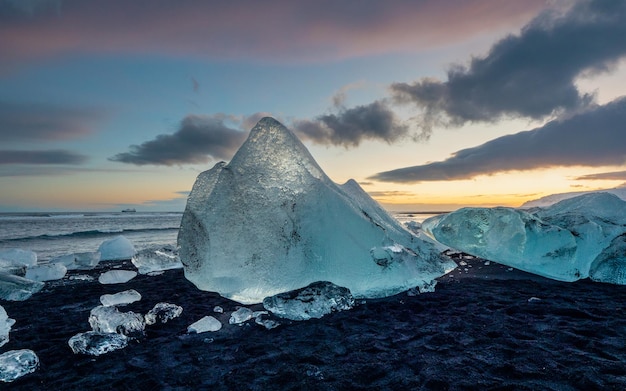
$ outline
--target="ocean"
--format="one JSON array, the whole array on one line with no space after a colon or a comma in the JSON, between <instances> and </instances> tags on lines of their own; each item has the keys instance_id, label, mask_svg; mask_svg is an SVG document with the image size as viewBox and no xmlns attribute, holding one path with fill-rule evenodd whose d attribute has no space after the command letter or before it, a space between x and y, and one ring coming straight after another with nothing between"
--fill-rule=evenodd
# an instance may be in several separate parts
<instances>
[{"instance_id":1,"label":"ocean","mask_svg":"<svg viewBox=\"0 0 626 391\"><path fill-rule=\"evenodd\" d=\"M38 260L43 261L59 256L76 253L96 251L103 241L122 234L133 243L137 250L166 245L176 245L177 236L182 216L181 212L162 212L144 213L140 212L120 213L87 212L83 213L0 213L0 249L17 248L37 252ZM411 221L420 222L435 214L413 213L392 213L402 224Z\"/></svg>"}]
</instances>

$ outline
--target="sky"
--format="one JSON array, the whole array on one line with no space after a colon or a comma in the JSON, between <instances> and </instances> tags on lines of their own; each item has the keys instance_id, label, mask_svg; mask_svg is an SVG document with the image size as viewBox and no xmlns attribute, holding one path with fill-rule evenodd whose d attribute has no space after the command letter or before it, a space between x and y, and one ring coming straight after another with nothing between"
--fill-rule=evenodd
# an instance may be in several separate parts
<instances>
[{"instance_id":1,"label":"sky","mask_svg":"<svg viewBox=\"0 0 626 391\"><path fill-rule=\"evenodd\" d=\"M340 184L352 178L387 209L399 211L446 211L465 206L516 206L548 194L619 187L626 185L626 39L626 2L619 0L429 0L349 1L319 0L314 2L237 0L233 1L180 0L0 0L0 212L51 211L117 211L126 208L148 211L182 211L196 176L220 161L229 161L258 119L270 115L288 126L304 143L331 179Z\"/></svg>"}]
</instances>

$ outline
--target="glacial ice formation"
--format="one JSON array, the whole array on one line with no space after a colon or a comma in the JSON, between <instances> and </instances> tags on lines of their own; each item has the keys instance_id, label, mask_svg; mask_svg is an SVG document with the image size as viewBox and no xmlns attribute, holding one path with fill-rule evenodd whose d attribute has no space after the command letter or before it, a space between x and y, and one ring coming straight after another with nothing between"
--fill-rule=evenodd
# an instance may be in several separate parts
<instances>
[{"instance_id":1,"label":"glacial ice formation","mask_svg":"<svg viewBox=\"0 0 626 391\"><path fill-rule=\"evenodd\" d=\"M590 278L595 281L622 285L626 285L626 233L615 238L610 244L593 262L590 269Z\"/></svg>"},{"instance_id":2,"label":"glacial ice formation","mask_svg":"<svg viewBox=\"0 0 626 391\"><path fill-rule=\"evenodd\" d=\"M197 333L212 332L219 331L222 327L221 322L212 316L206 316L195 322L188 327L187 332L190 333Z\"/></svg>"},{"instance_id":3,"label":"glacial ice formation","mask_svg":"<svg viewBox=\"0 0 626 391\"><path fill-rule=\"evenodd\" d=\"M169 247L162 247L164 248L146 249L138 252L132 257L131 261L138 270L139 274L147 274L166 270L182 268L183 266L181 262L176 249Z\"/></svg>"},{"instance_id":4,"label":"glacial ice formation","mask_svg":"<svg viewBox=\"0 0 626 391\"><path fill-rule=\"evenodd\" d=\"M110 270L101 274L98 280L101 284L116 284L125 283L137 276L137 272L129 270Z\"/></svg>"},{"instance_id":5,"label":"glacial ice formation","mask_svg":"<svg viewBox=\"0 0 626 391\"><path fill-rule=\"evenodd\" d=\"M103 241L98 250L100 253L100 260L104 261L121 260L129 260L135 255L136 251L134 246L126 237L119 235L114 238Z\"/></svg>"},{"instance_id":6,"label":"glacial ice formation","mask_svg":"<svg viewBox=\"0 0 626 391\"><path fill-rule=\"evenodd\" d=\"M26 269L25 278L30 280L42 282L48 281L59 280L63 278L67 274L67 269L65 265L58 263L51 263L47 264L41 264L27 267Z\"/></svg>"},{"instance_id":7,"label":"glacial ice formation","mask_svg":"<svg viewBox=\"0 0 626 391\"><path fill-rule=\"evenodd\" d=\"M15 320L8 317L5 309L0 304L0 347L4 345L9 342L9 335L11 328L15 322Z\"/></svg>"},{"instance_id":8,"label":"glacial ice formation","mask_svg":"<svg viewBox=\"0 0 626 391\"><path fill-rule=\"evenodd\" d=\"M131 337L138 334L142 334L145 328L145 324L144 317L131 311L127 312L121 312L115 307L97 306L91 310L89 318L89 323L93 331L107 333L116 333Z\"/></svg>"},{"instance_id":9,"label":"glacial ice formation","mask_svg":"<svg viewBox=\"0 0 626 391\"><path fill-rule=\"evenodd\" d=\"M32 350L24 349L19 350L11 350L0 354L0 381L7 382L11 382L25 375L36 371L39 365L39 358Z\"/></svg>"},{"instance_id":10,"label":"glacial ice formation","mask_svg":"<svg viewBox=\"0 0 626 391\"><path fill-rule=\"evenodd\" d=\"M79 333L69 339L68 343L73 353L78 354L78 353L97 356L116 350L121 349L126 347L128 343L128 338L121 334L107 332L87 331L89 332Z\"/></svg>"},{"instance_id":11,"label":"glacial ice formation","mask_svg":"<svg viewBox=\"0 0 626 391\"><path fill-rule=\"evenodd\" d=\"M332 283L323 281L315 282L304 288L288 292L278 294L264 299L263 304L264 308L276 315L280 317L299 321L314 318L319 318L336 311L348 310L354 307L355 301L350 291L346 288L340 287Z\"/></svg>"},{"instance_id":12,"label":"glacial ice formation","mask_svg":"<svg viewBox=\"0 0 626 391\"><path fill-rule=\"evenodd\" d=\"M305 147L292 132L272 118L263 118L252 130L247 140L228 164L221 162L198 176L188 199L178 238L186 278L202 290L215 291L226 297L246 304L261 302L265 297L303 287L315 281L329 281L348 288L356 297L384 297L427 283L453 269L455 264L436 250L433 245L418 238L403 227L373 200L352 180L341 186L334 183L326 176Z\"/></svg>"},{"instance_id":13,"label":"glacial ice formation","mask_svg":"<svg viewBox=\"0 0 626 391\"><path fill-rule=\"evenodd\" d=\"M591 193L561 201L548 207L535 210L532 214L524 210L500 207L496 208L464 208L448 214L434 217L423 222L422 229L440 242L453 248L529 272L557 280L572 281L589 277L591 269L592 278L600 281L620 283L624 269L618 258L624 252L619 240L613 240L626 232L626 202L614 195L606 193Z\"/></svg>"},{"instance_id":14,"label":"glacial ice formation","mask_svg":"<svg viewBox=\"0 0 626 391\"><path fill-rule=\"evenodd\" d=\"M140 293L133 289L124 291L113 294L105 294L100 296L100 301L102 305L106 307L113 306L121 306L133 303L141 300L142 297Z\"/></svg>"},{"instance_id":15,"label":"glacial ice formation","mask_svg":"<svg viewBox=\"0 0 626 391\"><path fill-rule=\"evenodd\" d=\"M29 280L21 277L6 273L0 272L0 299L12 301L24 301L31 297L33 294L39 292L44 287L45 283Z\"/></svg>"},{"instance_id":16,"label":"glacial ice formation","mask_svg":"<svg viewBox=\"0 0 626 391\"><path fill-rule=\"evenodd\" d=\"M183 307L173 304L164 302L160 302L155 305L144 317L146 325L152 325L157 323L166 323L170 320L180 316L183 310Z\"/></svg>"}]
</instances>

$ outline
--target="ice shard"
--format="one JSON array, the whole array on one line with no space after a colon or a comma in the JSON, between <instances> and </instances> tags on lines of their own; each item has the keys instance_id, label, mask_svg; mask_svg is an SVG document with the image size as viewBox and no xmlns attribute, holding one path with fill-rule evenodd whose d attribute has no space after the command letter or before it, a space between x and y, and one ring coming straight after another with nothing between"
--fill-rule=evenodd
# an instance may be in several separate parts
<instances>
[{"instance_id":1,"label":"ice shard","mask_svg":"<svg viewBox=\"0 0 626 391\"><path fill-rule=\"evenodd\" d=\"M133 256L131 260L133 264L138 270L139 274L147 274L159 271L182 268L183 266L181 262L176 249L166 246L167 247L146 249L138 252Z\"/></svg>"},{"instance_id":2,"label":"ice shard","mask_svg":"<svg viewBox=\"0 0 626 391\"><path fill-rule=\"evenodd\" d=\"M34 372L39 367L39 358L32 350L24 349L19 350L12 350L0 354L0 381L7 382L11 382L27 374Z\"/></svg>"},{"instance_id":3,"label":"ice shard","mask_svg":"<svg viewBox=\"0 0 626 391\"><path fill-rule=\"evenodd\" d=\"M129 270L110 270L101 274L98 280L101 284L116 284L125 283L129 281L137 276L137 272Z\"/></svg>"},{"instance_id":4,"label":"ice shard","mask_svg":"<svg viewBox=\"0 0 626 391\"><path fill-rule=\"evenodd\" d=\"M12 301L24 301L31 297L33 294L38 292L43 288L45 284L41 282L34 281L10 274L6 273L0 272L0 299Z\"/></svg>"},{"instance_id":5,"label":"ice shard","mask_svg":"<svg viewBox=\"0 0 626 391\"><path fill-rule=\"evenodd\" d=\"M14 323L15 325L15 320L8 317L5 309L0 304L0 347L6 344L9 340L9 333Z\"/></svg>"},{"instance_id":6,"label":"ice shard","mask_svg":"<svg viewBox=\"0 0 626 391\"><path fill-rule=\"evenodd\" d=\"M314 160L306 148L291 131L272 118L263 118L252 130L247 140L228 164L222 162L198 176L188 199L178 238L185 276L202 290L215 291L224 296L246 304L261 302L265 297L303 287L315 281L329 281L348 288L356 297L383 297L425 284L453 269L455 263L440 254L433 245L417 238L387 213L352 180L341 187L330 180Z\"/></svg>"},{"instance_id":7,"label":"ice shard","mask_svg":"<svg viewBox=\"0 0 626 391\"><path fill-rule=\"evenodd\" d=\"M106 307L113 306L121 306L133 303L137 301L140 301L142 297L140 293L133 289L124 291L113 294L105 294L100 296L100 301L102 305Z\"/></svg>"},{"instance_id":8,"label":"ice shard","mask_svg":"<svg viewBox=\"0 0 626 391\"><path fill-rule=\"evenodd\" d=\"M89 318L89 323L93 331L105 333L118 333L130 337L143 334L145 327L145 321L143 316L132 311L126 312L121 312L115 307L97 306L91 310Z\"/></svg>"},{"instance_id":9,"label":"ice shard","mask_svg":"<svg viewBox=\"0 0 626 391\"><path fill-rule=\"evenodd\" d=\"M70 338L68 342L69 346L75 354L79 353L97 356L116 350L121 349L126 347L128 343L128 339L125 335L109 332L87 331L89 332L79 333Z\"/></svg>"},{"instance_id":10,"label":"ice shard","mask_svg":"<svg viewBox=\"0 0 626 391\"><path fill-rule=\"evenodd\" d=\"M157 323L166 323L170 320L179 317L183 311L182 307L174 304L163 302L158 303L144 316L146 325L152 325Z\"/></svg>"}]
</instances>

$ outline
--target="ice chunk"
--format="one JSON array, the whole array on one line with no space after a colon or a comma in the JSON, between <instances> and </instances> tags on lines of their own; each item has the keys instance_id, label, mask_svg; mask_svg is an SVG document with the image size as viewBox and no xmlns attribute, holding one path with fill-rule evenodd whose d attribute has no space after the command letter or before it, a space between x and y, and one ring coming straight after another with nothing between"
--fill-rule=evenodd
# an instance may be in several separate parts
<instances>
[{"instance_id":1,"label":"ice chunk","mask_svg":"<svg viewBox=\"0 0 626 391\"><path fill-rule=\"evenodd\" d=\"M162 323L166 323L170 320L180 316L183 310L183 307L171 303L159 302L144 316L146 325L152 325L158 322Z\"/></svg>"},{"instance_id":2,"label":"ice chunk","mask_svg":"<svg viewBox=\"0 0 626 391\"><path fill-rule=\"evenodd\" d=\"M603 250L593 262L591 266L589 275L591 279L595 281L615 284L626 285L626 234L622 234L614 239L608 247Z\"/></svg>"},{"instance_id":3,"label":"ice chunk","mask_svg":"<svg viewBox=\"0 0 626 391\"><path fill-rule=\"evenodd\" d=\"M128 270L111 270L101 274L98 280L101 284L114 284L125 283L137 276L137 272Z\"/></svg>"},{"instance_id":4,"label":"ice chunk","mask_svg":"<svg viewBox=\"0 0 626 391\"><path fill-rule=\"evenodd\" d=\"M141 300L141 294L134 289L130 289L125 291L114 294L107 294L100 296L100 301L103 306L113 306L126 305Z\"/></svg>"},{"instance_id":5,"label":"ice chunk","mask_svg":"<svg viewBox=\"0 0 626 391\"><path fill-rule=\"evenodd\" d=\"M148 249L137 252L132 258L132 262L138 270L139 274L147 274L166 270L182 268L183 266L181 262L176 249L169 247L162 247L164 248L152 249Z\"/></svg>"},{"instance_id":6,"label":"ice chunk","mask_svg":"<svg viewBox=\"0 0 626 391\"><path fill-rule=\"evenodd\" d=\"M0 304L0 347L6 344L9 340L9 333L13 324L15 324L15 320L8 317L8 315L3 307Z\"/></svg>"},{"instance_id":7,"label":"ice chunk","mask_svg":"<svg viewBox=\"0 0 626 391\"><path fill-rule=\"evenodd\" d=\"M222 326L221 322L212 316L205 316L196 322L188 326L187 333L195 333L214 332L220 330Z\"/></svg>"},{"instance_id":8,"label":"ice chunk","mask_svg":"<svg viewBox=\"0 0 626 391\"><path fill-rule=\"evenodd\" d=\"M354 307L355 301L350 291L346 288L338 286L330 282L321 281L315 282L304 288L279 294L263 299L263 305L267 310L280 317L295 320L307 320L313 318L320 318L332 312L346 310L350 309Z\"/></svg>"},{"instance_id":9,"label":"ice chunk","mask_svg":"<svg viewBox=\"0 0 626 391\"><path fill-rule=\"evenodd\" d=\"M17 267L24 266L33 266L37 264L37 256L35 252L28 250L19 249L15 248L7 249L0 250L0 269L5 268Z\"/></svg>"},{"instance_id":10,"label":"ice chunk","mask_svg":"<svg viewBox=\"0 0 626 391\"><path fill-rule=\"evenodd\" d=\"M247 308L243 307L241 307L232 313L230 318L229 319L229 324L235 324L240 325L249 320L253 317L253 311Z\"/></svg>"},{"instance_id":11,"label":"ice chunk","mask_svg":"<svg viewBox=\"0 0 626 391\"><path fill-rule=\"evenodd\" d=\"M112 239L106 240L101 244L98 250L100 253L100 260L104 261L117 260L129 260L135 255L136 251L134 246L126 237L119 235Z\"/></svg>"},{"instance_id":12,"label":"ice chunk","mask_svg":"<svg viewBox=\"0 0 626 391\"><path fill-rule=\"evenodd\" d=\"M352 180L341 186L332 182L322 171L305 147L292 132L273 119L264 117L252 130L247 140L228 164L222 162L198 176L188 200L178 237L181 259L185 268L185 276L202 290L213 291L242 303L259 303L265 297L305 286L315 281L326 280L348 288L358 297L381 297L395 294L443 275L456 267L451 260L441 255L433 245L417 238L386 212ZM371 248L400 248L391 252L383 263L372 256Z\"/></svg>"},{"instance_id":13,"label":"ice chunk","mask_svg":"<svg viewBox=\"0 0 626 391\"><path fill-rule=\"evenodd\" d=\"M224 309L220 306L215 306L213 309L214 312L217 313L223 313L224 311Z\"/></svg>"},{"instance_id":14,"label":"ice chunk","mask_svg":"<svg viewBox=\"0 0 626 391\"><path fill-rule=\"evenodd\" d=\"M128 343L128 338L122 334L91 331L80 333L75 335L69 339L68 343L70 347L75 354L80 353L90 355L97 356L116 350L121 349L126 347Z\"/></svg>"},{"instance_id":15,"label":"ice chunk","mask_svg":"<svg viewBox=\"0 0 626 391\"><path fill-rule=\"evenodd\" d=\"M28 299L35 293L39 292L44 287L45 283L29 280L21 277L6 273L0 272L0 299L12 301L23 301Z\"/></svg>"},{"instance_id":16,"label":"ice chunk","mask_svg":"<svg viewBox=\"0 0 626 391\"><path fill-rule=\"evenodd\" d=\"M31 350L23 349L21 350L13 350L0 354L0 381L7 382L11 382L27 374L34 372L39 367L39 357Z\"/></svg>"},{"instance_id":17,"label":"ice chunk","mask_svg":"<svg viewBox=\"0 0 626 391\"><path fill-rule=\"evenodd\" d=\"M100 260L100 252L82 252L55 257L50 260L50 263L57 263L65 265L68 270L89 270L95 268Z\"/></svg>"},{"instance_id":18,"label":"ice chunk","mask_svg":"<svg viewBox=\"0 0 626 391\"><path fill-rule=\"evenodd\" d=\"M27 267L25 275L25 278L30 280L43 282L62 279L67 273L67 269L65 265L58 263L50 263L48 264L43 264L31 266Z\"/></svg>"},{"instance_id":19,"label":"ice chunk","mask_svg":"<svg viewBox=\"0 0 626 391\"><path fill-rule=\"evenodd\" d=\"M564 214L577 214L589 217L597 217L618 224L626 224L626 201L622 200L616 195L604 192L598 193L591 193L563 200L540 210L536 214L542 218Z\"/></svg>"},{"instance_id":20,"label":"ice chunk","mask_svg":"<svg viewBox=\"0 0 626 391\"><path fill-rule=\"evenodd\" d=\"M93 330L94 331L106 333L116 333L123 334L127 336L134 336L138 334L142 334L145 328L145 324L144 317L131 311L127 312L121 312L115 307L98 306L91 310L89 318L89 323Z\"/></svg>"},{"instance_id":21,"label":"ice chunk","mask_svg":"<svg viewBox=\"0 0 626 391\"><path fill-rule=\"evenodd\" d=\"M270 319L268 314L266 311L262 311L254 316L255 318L255 323L259 325L264 327L269 330L277 327L281 324L280 323L272 319Z\"/></svg>"}]
</instances>

